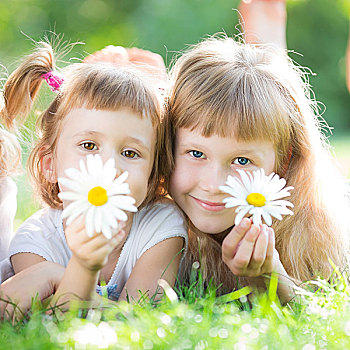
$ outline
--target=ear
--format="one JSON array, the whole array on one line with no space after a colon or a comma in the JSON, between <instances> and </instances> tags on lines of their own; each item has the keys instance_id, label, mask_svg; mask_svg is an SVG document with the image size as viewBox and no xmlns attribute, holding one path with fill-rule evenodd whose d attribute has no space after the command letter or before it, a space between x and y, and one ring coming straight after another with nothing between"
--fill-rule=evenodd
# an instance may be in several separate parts
<instances>
[{"instance_id":1,"label":"ear","mask_svg":"<svg viewBox=\"0 0 350 350\"><path fill-rule=\"evenodd\" d=\"M55 183L57 183L57 176L55 171L54 162L54 158L52 153L48 153L41 158L41 169L42 173L48 182Z\"/></svg>"}]
</instances>

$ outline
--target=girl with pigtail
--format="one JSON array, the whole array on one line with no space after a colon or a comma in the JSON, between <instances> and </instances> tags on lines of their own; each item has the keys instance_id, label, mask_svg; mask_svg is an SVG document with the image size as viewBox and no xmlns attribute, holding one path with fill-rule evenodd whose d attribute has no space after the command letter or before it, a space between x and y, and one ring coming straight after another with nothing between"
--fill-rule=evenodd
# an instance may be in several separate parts
<instances>
[{"instance_id":1,"label":"girl with pigtail","mask_svg":"<svg viewBox=\"0 0 350 350\"><path fill-rule=\"evenodd\" d=\"M13 221L16 213L17 205L16 194L17 196L17 187L11 176L17 172L21 157L20 146L15 136L0 126L0 262L7 257L10 240L13 235Z\"/></svg>"},{"instance_id":2,"label":"girl with pigtail","mask_svg":"<svg viewBox=\"0 0 350 350\"><path fill-rule=\"evenodd\" d=\"M21 151L19 143L15 135L6 130L1 123L0 126L0 262L7 257L9 245L11 239L13 235L13 222L16 212L17 206L17 202L16 198L17 194L17 187L11 176L15 175L18 170L21 158ZM0 114L4 109L4 103L3 96L0 94Z\"/></svg>"},{"instance_id":3,"label":"girl with pigtail","mask_svg":"<svg viewBox=\"0 0 350 350\"><path fill-rule=\"evenodd\" d=\"M264 286L264 276L276 271L280 280L278 292L283 303L293 297L293 285L319 276L328 279L333 271L330 260L344 272L348 262L349 230L349 190L345 181L339 174L331 159L326 141L321 131L322 126L315 102L304 72L293 64L286 54L272 47L245 44L226 37L221 38L213 37L193 46L176 61L171 72L172 85L168 101L168 109L165 117L166 141L162 154L169 157L166 162L173 165L165 176L170 195L187 216L190 223L187 263L183 271L183 280L188 279L193 262L199 260L206 284L213 278L214 285L221 286L218 293L226 293L241 285ZM273 172L286 179L287 184L294 187L288 200L294 204L293 215L284 217L282 221L274 219L271 226L253 224L250 218L244 218L235 226L236 208L227 208L222 201L228 196L222 189L227 177L240 178L242 171L251 174L262 167L267 175Z\"/></svg>"},{"instance_id":4,"label":"girl with pigtail","mask_svg":"<svg viewBox=\"0 0 350 350\"><path fill-rule=\"evenodd\" d=\"M111 299L138 299L140 291L151 296L157 291L157 284L160 277L174 285L180 259L179 253L185 244L187 233L182 215L172 203L164 198L159 183L159 148L162 142L160 128L161 103L156 89L151 84L147 74L130 66L118 67L108 64L75 63L64 68L60 74L55 73L54 54L50 44L40 42L37 48L10 76L4 87L5 108L2 115L7 125L11 125L15 118L27 116L43 81L46 80L57 95L46 111L40 117L37 124L39 137L29 157L29 170L42 200L48 206L32 216L19 228L10 246L10 259L15 273L25 274L26 268L47 261L64 267L63 276L55 286L55 299L68 293L84 300L93 300L96 290L101 293L100 281L106 281L106 292ZM95 176L104 176L100 183L89 191L84 205L94 209L90 212L83 211L74 201L78 193L69 192L70 186L75 180L76 188L80 188L80 181L91 173ZM104 215L103 207L109 209L116 219ZM72 174L84 174L78 179L71 178ZM109 191L106 184L107 177L112 184ZM62 210L70 213L63 217ZM121 195L113 197L115 191Z\"/></svg>"}]
</instances>

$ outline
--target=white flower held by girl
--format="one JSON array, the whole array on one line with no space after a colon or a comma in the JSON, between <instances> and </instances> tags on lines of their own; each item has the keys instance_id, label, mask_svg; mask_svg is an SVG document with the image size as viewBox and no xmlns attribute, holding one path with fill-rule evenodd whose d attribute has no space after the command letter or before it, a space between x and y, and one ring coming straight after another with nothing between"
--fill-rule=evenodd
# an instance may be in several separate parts
<instances>
[{"instance_id":1,"label":"white flower held by girl","mask_svg":"<svg viewBox=\"0 0 350 350\"><path fill-rule=\"evenodd\" d=\"M293 203L281 199L290 195L289 191L293 189L292 185L284 188L286 184L286 180L273 172L269 176L265 175L264 169L260 169L251 173L238 169L240 178L229 175L226 182L226 186L220 186L219 189L233 196L224 199L225 207L230 208L237 206L236 210L235 225L238 225L246 214L252 214L253 218L253 223L258 226L262 223L261 217L269 227L272 223L272 216L282 221L282 215L293 215L293 212L287 206L293 207Z\"/></svg>"},{"instance_id":2,"label":"white flower held by girl","mask_svg":"<svg viewBox=\"0 0 350 350\"><path fill-rule=\"evenodd\" d=\"M70 189L73 191L61 192L58 195L61 200L73 201L63 210L62 219L67 218L67 226L71 224L80 214L85 214L85 219L86 231L89 237L98 232L102 232L106 238L110 239L112 236L112 231L117 231L119 225L118 221L126 221L128 217L124 210L132 212L136 212L135 199L126 195L130 193L129 185L125 181L129 175L126 171L116 178L117 171L115 167L115 160L111 158L104 165L100 156L96 154L86 156L86 167L83 160L80 160L80 171L73 168L66 169L65 172L68 178L58 178L58 183Z\"/></svg>"}]
</instances>

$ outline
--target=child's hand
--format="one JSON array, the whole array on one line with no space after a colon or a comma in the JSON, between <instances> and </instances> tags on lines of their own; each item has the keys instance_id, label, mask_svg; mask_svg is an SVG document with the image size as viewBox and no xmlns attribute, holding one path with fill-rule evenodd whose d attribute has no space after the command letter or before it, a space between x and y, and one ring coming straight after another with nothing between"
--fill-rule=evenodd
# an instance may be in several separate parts
<instances>
[{"instance_id":1,"label":"child's hand","mask_svg":"<svg viewBox=\"0 0 350 350\"><path fill-rule=\"evenodd\" d=\"M133 48L127 49L129 60L132 63L139 66L140 69L145 71L161 80L166 80L167 76L166 67L163 59L161 55L155 53L150 51L137 48Z\"/></svg>"},{"instance_id":2,"label":"child's hand","mask_svg":"<svg viewBox=\"0 0 350 350\"><path fill-rule=\"evenodd\" d=\"M54 294L63 276L65 268L59 264L47 261L45 261L35 264L13 276L1 284L0 289L0 318L3 319L12 320L13 323L21 319L31 306L32 298L38 297L38 300L42 301Z\"/></svg>"},{"instance_id":3,"label":"child's hand","mask_svg":"<svg viewBox=\"0 0 350 350\"><path fill-rule=\"evenodd\" d=\"M253 225L250 219L244 218L239 225L234 227L231 231L225 238L222 245L222 257L225 264L229 267L233 274L237 276L256 277L266 273L270 273L274 271L279 261L279 255L275 247L274 230L264 224L259 227Z\"/></svg>"},{"instance_id":4,"label":"child's hand","mask_svg":"<svg viewBox=\"0 0 350 350\"><path fill-rule=\"evenodd\" d=\"M93 63L108 62L113 64L117 66L133 65L140 70L146 72L155 78L164 82L167 78L167 74L166 69L163 58L160 55L150 51L137 48L133 48L127 49L121 46L117 46L109 45L103 49L96 52L92 54L85 58L83 62L88 63Z\"/></svg>"},{"instance_id":5,"label":"child's hand","mask_svg":"<svg viewBox=\"0 0 350 350\"><path fill-rule=\"evenodd\" d=\"M92 237L88 237L85 228L85 222L83 217L79 217L65 230L67 242L74 256L81 266L91 271L98 271L108 262L108 256L113 250L119 246L121 248L125 241L127 236L123 228L124 223L120 223L120 229L111 239L107 239L102 233L95 233Z\"/></svg>"},{"instance_id":6,"label":"child's hand","mask_svg":"<svg viewBox=\"0 0 350 350\"><path fill-rule=\"evenodd\" d=\"M129 59L127 50L124 47L120 46L116 46L110 45L108 46L107 46L101 50L97 51L90 55L86 57L83 61L85 63L96 63L107 62L112 63L118 66L121 66L129 64Z\"/></svg>"}]
</instances>

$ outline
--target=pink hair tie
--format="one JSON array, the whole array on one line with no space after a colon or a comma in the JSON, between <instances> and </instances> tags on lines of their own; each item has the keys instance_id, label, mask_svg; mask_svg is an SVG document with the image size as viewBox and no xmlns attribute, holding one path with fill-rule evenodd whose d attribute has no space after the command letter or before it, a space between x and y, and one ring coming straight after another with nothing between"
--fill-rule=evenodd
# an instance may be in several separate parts
<instances>
[{"instance_id":1,"label":"pink hair tie","mask_svg":"<svg viewBox=\"0 0 350 350\"><path fill-rule=\"evenodd\" d=\"M41 76L42 79L45 79L48 84L53 92L57 92L64 81L64 79L55 74L51 71L42 75Z\"/></svg>"}]
</instances>

